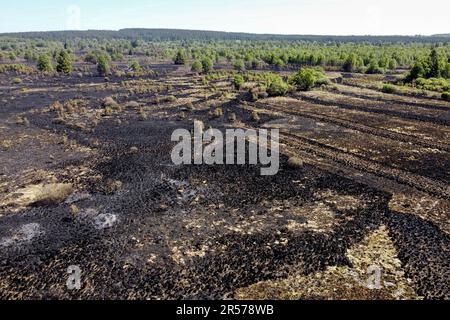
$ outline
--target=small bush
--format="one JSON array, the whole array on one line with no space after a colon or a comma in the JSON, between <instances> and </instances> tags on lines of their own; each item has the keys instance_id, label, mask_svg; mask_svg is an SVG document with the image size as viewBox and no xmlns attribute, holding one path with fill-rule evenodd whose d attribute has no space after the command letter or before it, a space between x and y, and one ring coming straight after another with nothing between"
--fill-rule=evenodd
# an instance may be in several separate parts
<instances>
[{"instance_id":1,"label":"small bush","mask_svg":"<svg viewBox=\"0 0 450 320\"><path fill-rule=\"evenodd\" d=\"M211 116L211 117L215 118L219 118L223 117L224 114L222 109L221 108L217 108L210 114Z\"/></svg>"},{"instance_id":2,"label":"small bush","mask_svg":"<svg viewBox=\"0 0 450 320\"><path fill-rule=\"evenodd\" d=\"M113 194L120 190L122 188L123 184L121 181L109 179L104 183L103 190L105 194Z\"/></svg>"},{"instance_id":3,"label":"small bush","mask_svg":"<svg viewBox=\"0 0 450 320\"><path fill-rule=\"evenodd\" d=\"M99 76L106 76L110 74L110 70L109 61L106 55L102 55L98 57L97 62L97 69Z\"/></svg>"},{"instance_id":4,"label":"small bush","mask_svg":"<svg viewBox=\"0 0 450 320\"><path fill-rule=\"evenodd\" d=\"M185 110L191 111L195 109L194 104L192 102L188 102L185 107Z\"/></svg>"},{"instance_id":5,"label":"small bush","mask_svg":"<svg viewBox=\"0 0 450 320\"><path fill-rule=\"evenodd\" d=\"M214 67L214 62L209 58L204 58L202 61L202 68L204 73L208 73L212 71Z\"/></svg>"},{"instance_id":6,"label":"small bush","mask_svg":"<svg viewBox=\"0 0 450 320\"><path fill-rule=\"evenodd\" d=\"M136 109L140 107L139 103L135 101L130 101L128 102L127 102L125 106L128 108L132 108Z\"/></svg>"},{"instance_id":7,"label":"small bush","mask_svg":"<svg viewBox=\"0 0 450 320\"><path fill-rule=\"evenodd\" d=\"M382 74L385 72L381 67L380 69L379 64L375 61L371 61L366 71L367 74Z\"/></svg>"},{"instance_id":8,"label":"small bush","mask_svg":"<svg viewBox=\"0 0 450 320\"><path fill-rule=\"evenodd\" d=\"M61 202L65 200L74 190L72 184L49 184L47 185L40 185L36 190L35 196L31 204L36 205L53 205Z\"/></svg>"},{"instance_id":9,"label":"small bush","mask_svg":"<svg viewBox=\"0 0 450 320\"><path fill-rule=\"evenodd\" d=\"M97 64L97 55L92 52L88 53L84 58L84 62L90 63L93 64Z\"/></svg>"},{"instance_id":10,"label":"small bush","mask_svg":"<svg viewBox=\"0 0 450 320\"><path fill-rule=\"evenodd\" d=\"M185 51L181 49L179 49L174 59L174 63L177 65L185 65L187 62L187 56Z\"/></svg>"},{"instance_id":11,"label":"small bush","mask_svg":"<svg viewBox=\"0 0 450 320\"><path fill-rule=\"evenodd\" d=\"M26 117L22 116L18 116L17 118L16 116L16 121L15 121L17 125L29 126L30 122L29 121Z\"/></svg>"},{"instance_id":12,"label":"small bush","mask_svg":"<svg viewBox=\"0 0 450 320\"><path fill-rule=\"evenodd\" d=\"M443 100L450 101L450 92L446 92L442 93L442 96L441 96Z\"/></svg>"},{"instance_id":13,"label":"small bush","mask_svg":"<svg viewBox=\"0 0 450 320\"><path fill-rule=\"evenodd\" d=\"M238 71L244 71L245 69L245 65L244 61L240 60L237 60L234 64L234 69Z\"/></svg>"},{"instance_id":14,"label":"small bush","mask_svg":"<svg viewBox=\"0 0 450 320\"><path fill-rule=\"evenodd\" d=\"M296 157L290 157L288 161L288 166L293 169L298 169L303 167L304 165L303 161L300 158Z\"/></svg>"},{"instance_id":15,"label":"small bush","mask_svg":"<svg viewBox=\"0 0 450 320\"><path fill-rule=\"evenodd\" d=\"M441 92L448 92L450 89L450 80L442 78L431 78L427 79L421 78L417 78L413 83L415 86L421 89L426 90Z\"/></svg>"},{"instance_id":16,"label":"small bush","mask_svg":"<svg viewBox=\"0 0 450 320\"><path fill-rule=\"evenodd\" d=\"M14 72L20 74L31 74L35 72L35 70L23 64L0 64L0 75L1 73L10 72Z\"/></svg>"},{"instance_id":17,"label":"small bush","mask_svg":"<svg viewBox=\"0 0 450 320\"><path fill-rule=\"evenodd\" d=\"M177 97L173 95L169 95L169 96L165 98L166 103L167 102L172 103L177 101Z\"/></svg>"},{"instance_id":18,"label":"small bush","mask_svg":"<svg viewBox=\"0 0 450 320\"><path fill-rule=\"evenodd\" d=\"M268 92L269 96L283 96L288 92L289 88L288 84L283 81L280 77L276 77L270 84L267 89L267 94Z\"/></svg>"},{"instance_id":19,"label":"small bush","mask_svg":"<svg viewBox=\"0 0 450 320\"><path fill-rule=\"evenodd\" d=\"M233 84L236 89L236 90L240 90L242 87L244 83L245 82L243 77L240 75L236 75L233 80Z\"/></svg>"},{"instance_id":20,"label":"small bush","mask_svg":"<svg viewBox=\"0 0 450 320\"><path fill-rule=\"evenodd\" d=\"M72 204L69 208L70 213L73 215L77 215L80 211L78 207L74 204Z\"/></svg>"},{"instance_id":21,"label":"small bush","mask_svg":"<svg viewBox=\"0 0 450 320\"><path fill-rule=\"evenodd\" d=\"M143 109L142 108L139 112L139 119L140 121L144 121L148 120L149 117L147 112Z\"/></svg>"},{"instance_id":22,"label":"small bush","mask_svg":"<svg viewBox=\"0 0 450 320\"><path fill-rule=\"evenodd\" d=\"M21 84L23 82L21 78L13 78L12 81L13 84Z\"/></svg>"},{"instance_id":23,"label":"small bush","mask_svg":"<svg viewBox=\"0 0 450 320\"><path fill-rule=\"evenodd\" d=\"M72 61L70 55L64 50L62 50L59 55L57 59L57 66L56 68L58 73L63 73L68 74L72 72L73 68Z\"/></svg>"},{"instance_id":24,"label":"small bush","mask_svg":"<svg viewBox=\"0 0 450 320\"><path fill-rule=\"evenodd\" d=\"M300 90L306 91L311 90L314 86L324 84L329 84L328 80L324 75L322 70L310 68L304 68L295 74L290 78L289 82L294 85ZM321 83L317 83L319 78Z\"/></svg>"},{"instance_id":25,"label":"small bush","mask_svg":"<svg viewBox=\"0 0 450 320\"><path fill-rule=\"evenodd\" d=\"M129 66L129 67L132 71L137 72L141 71L141 67L138 61L136 60L132 60Z\"/></svg>"},{"instance_id":26,"label":"small bush","mask_svg":"<svg viewBox=\"0 0 450 320\"><path fill-rule=\"evenodd\" d=\"M331 84L331 81L327 78L319 78L316 82L316 86L327 86Z\"/></svg>"},{"instance_id":27,"label":"small bush","mask_svg":"<svg viewBox=\"0 0 450 320\"><path fill-rule=\"evenodd\" d=\"M196 60L196 62L195 60L191 67L191 71L197 73L201 72L203 68L202 63L200 61Z\"/></svg>"},{"instance_id":28,"label":"small bush","mask_svg":"<svg viewBox=\"0 0 450 320\"><path fill-rule=\"evenodd\" d=\"M354 72L355 70L358 66L358 61L357 56L353 53L351 53L347 58L343 65L343 70L346 72Z\"/></svg>"},{"instance_id":29,"label":"small bush","mask_svg":"<svg viewBox=\"0 0 450 320\"><path fill-rule=\"evenodd\" d=\"M254 110L251 115L251 120L257 122L259 122L261 119L258 112L255 110Z\"/></svg>"},{"instance_id":30,"label":"small bush","mask_svg":"<svg viewBox=\"0 0 450 320\"><path fill-rule=\"evenodd\" d=\"M42 72L52 72L53 70L53 66L50 57L47 55L40 55L38 59L37 66L38 70Z\"/></svg>"},{"instance_id":31,"label":"small bush","mask_svg":"<svg viewBox=\"0 0 450 320\"><path fill-rule=\"evenodd\" d=\"M392 85L388 84L387 84L383 85L383 86L381 90L383 93L392 94L396 92L396 88Z\"/></svg>"},{"instance_id":32,"label":"small bush","mask_svg":"<svg viewBox=\"0 0 450 320\"><path fill-rule=\"evenodd\" d=\"M111 97L107 97L103 99L102 104L105 107L114 107L118 105L118 103Z\"/></svg>"},{"instance_id":33,"label":"small bush","mask_svg":"<svg viewBox=\"0 0 450 320\"><path fill-rule=\"evenodd\" d=\"M103 111L103 116L111 116L113 113L113 109L109 106L105 106L104 110Z\"/></svg>"}]
</instances>

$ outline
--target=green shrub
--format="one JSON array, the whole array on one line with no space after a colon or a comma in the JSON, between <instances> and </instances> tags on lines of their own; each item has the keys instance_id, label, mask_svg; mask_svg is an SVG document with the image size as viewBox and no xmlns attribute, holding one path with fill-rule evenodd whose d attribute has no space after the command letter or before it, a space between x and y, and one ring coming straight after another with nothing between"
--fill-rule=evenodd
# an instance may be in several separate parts
<instances>
[{"instance_id":1,"label":"green shrub","mask_svg":"<svg viewBox=\"0 0 450 320\"><path fill-rule=\"evenodd\" d=\"M328 78L322 77L324 78L318 78L320 79L316 80L316 86L327 86L331 84L331 82Z\"/></svg>"},{"instance_id":2,"label":"green shrub","mask_svg":"<svg viewBox=\"0 0 450 320\"><path fill-rule=\"evenodd\" d=\"M62 73L68 74L72 72L73 68L72 61L70 56L67 51L63 50L59 53L59 54L57 58L57 66L56 68L57 72Z\"/></svg>"},{"instance_id":3,"label":"green shrub","mask_svg":"<svg viewBox=\"0 0 450 320\"><path fill-rule=\"evenodd\" d=\"M26 50L24 54L24 59L29 62L32 62L37 60L36 54L31 50Z\"/></svg>"},{"instance_id":4,"label":"green shrub","mask_svg":"<svg viewBox=\"0 0 450 320\"><path fill-rule=\"evenodd\" d=\"M420 62L416 62L410 71L406 78L407 83L408 82L411 82L415 80L416 79L421 78L425 76L425 70L423 64Z\"/></svg>"},{"instance_id":5,"label":"green shrub","mask_svg":"<svg viewBox=\"0 0 450 320\"><path fill-rule=\"evenodd\" d=\"M122 61L123 59L123 54L117 51L115 51L110 54L110 56L112 61Z\"/></svg>"},{"instance_id":6,"label":"green shrub","mask_svg":"<svg viewBox=\"0 0 450 320\"><path fill-rule=\"evenodd\" d=\"M443 100L450 101L450 92L443 92L441 96Z\"/></svg>"},{"instance_id":7,"label":"green shrub","mask_svg":"<svg viewBox=\"0 0 450 320\"><path fill-rule=\"evenodd\" d=\"M141 67L139 63L139 61L134 59L134 60L131 61L129 67L132 71L137 72L141 71Z\"/></svg>"},{"instance_id":8,"label":"green shrub","mask_svg":"<svg viewBox=\"0 0 450 320\"><path fill-rule=\"evenodd\" d=\"M40 55L38 59L37 66L38 70L44 72L52 72L53 70L53 66L51 60L51 59L48 55L44 54L42 55Z\"/></svg>"},{"instance_id":9,"label":"green shrub","mask_svg":"<svg viewBox=\"0 0 450 320\"><path fill-rule=\"evenodd\" d=\"M261 61L257 59L253 59L251 62L251 67L254 69L258 69L262 67L262 63Z\"/></svg>"},{"instance_id":10,"label":"green shrub","mask_svg":"<svg viewBox=\"0 0 450 320\"><path fill-rule=\"evenodd\" d=\"M243 77L240 75L236 75L233 80L233 85L235 86L236 90L240 90L242 87L244 83L245 82Z\"/></svg>"},{"instance_id":11,"label":"green shrub","mask_svg":"<svg viewBox=\"0 0 450 320\"><path fill-rule=\"evenodd\" d=\"M13 84L21 84L23 82L21 78L13 78L12 81Z\"/></svg>"},{"instance_id":12,"label":"green shrub","mask_svg":"<svg viewBox=\"0 0 450 320\"><path fill-rule=\"evenodd\" d=\"M383 93L392 94L396 92L396 88L393 85L389 84L384 84L381 90Z\"/></svg>"},{"instance_id":13,"label":"green shrub","mask_svg":"<svg viewBox=\"0 0 450 320\"><path fill-rule=\"evenodd\" d=\"M203 69L202 63L198 60L194 61L194 62L191 67L191 71L197 73L201 72Z\"/></svg>"},{"instance_id":14,"label":"green shrub","mask_svg":"<svg viewBox=\"0 0 450 320\"><path fill-rule=\"evenodd\" d=\"M23 64L0 64L0 73L11 72L13 72L23 74L31 74L35 72L35 70Z\"/></svg>"},{"instance_id":15,"label":"green shrub","mask_svg":"<svg viewBox=\"0 0 450 320\"><path fill-rule=\"evenodd\" d=\"M202 68L204 73L208 73L212 71L214 67L214 64L211 58L204 58L202 61Z\"/></svg>"},{"instance_id":16,"label":"green shrub","mask_svg":"<svg viewBox=\"0 0 450 320\"><path fill-rule=\"evenodd\" d=\"M356 55L353 53L351 53L347 58L343 65L343 70L346 72L354 72L355 70L358 66L358 61Z\"/></svg>"},{"instance_id":17,"label":"green shrub","mask_svg":"<svg viewBox=\"0 0 450 320\"><path fill-rule=\"evenodd\" d=\"M234 69L238 71L244 71L245 69L245 64L243 60L237 60L234 64Z\"/></svg>"},{"instance_id":18,"label":"green shrub","mask_svg":"<svg viewBox=\"0 0 450 320\"><path fill-rule=\"evenodd\" d=\"M277 77L279 78L275 78L270 84L267 89L267 93L271 96L283 96L288 92L289 88L288 84L284 82L281 78L282 77Z\"/></svg>"},{"instance_id":19,"label":"green shrub","mask_svg":"<svg viewBox=\"0 0 450 320\"><path fill-rule=\"evenodd\" d=\"M282 59L278 58L276 58L273 63L273 64L276 68L280 70L281 69L283 69L286 65L286 64Z\"/></svg>"},{"instance_id":20,"label":"green shrub","mask_svg":"<svg viewBox=\"0 0 450 320\"><path fill-rule=\"evenodd\" d=\"M316 73L313 69L308 68L304 68L291 77L290 82L292 84L296 86L299 90L303 90L306 91L312 89L315 85L317 80Z\"/></svg>"},{"instance_id":21,"label":"green shrub","mask_svg":"<svg viewBox=\"0 0 450 320\"><path fill-rule=\"evenodd\" d=\"M375 60L372 60L369 65L366 71L367 74L383 74L384 72L384 71Z\"/></svg>"},{"instance_id":22,"label":"green shrub","mask_svg":"<svg viewBox=\"0 0 450 320\"><path fill-rule=\"evenodd\" d=\"M433 78L448 78L450 75L450 61L449 61L439 53L436 49L432 49L430 54L427 59L423 58L415 63L407 76L405 80L410 83L417 79L422 78L428 79Z\"/></svg>"},{"instance_id":23,"label":"green shrub","mask_svg":"<svg viewBox=\"0 0 450 320\"><path fill-rule=\"evenodd\" d=\"M390 59L390 60L388 64L389 69L392 70L396 70L398 66L397 61L394 59Z\"/></svg>"},{"instance_id":24,"label":"green shrub","mask_svg":"<svg viewBox=\"0 0 450 320\"><path fill-rule=\"evenodd\" d=\"M449 80L442 78L433 78L427 79L423 78L419 78L413 81L413 86L423 90L427 90L441 92L446 92L450 90L450 80Z\"/></svg>"},{"instance_id":25,"label":"green shrub","mask_svg":"<svg viewBox=\"0 0 450 320\"><path fill-rule=\"evenodd\" d=\"M110 69L108 57L105 55L100 55L97 60L97 69L99 76L106 76L110 73Z\"/></svg>"},{"instance_id":26,"label":"green shrub","mask_svg":"<svg viewBox=\"0 0 450 320\"><path fill-rule=\"evenodd\" d=\"M187 62L187 56L185 51L181 49L179 49L174 59L174 63L177 65L185 65Z\"/></svg>"},{"instance_id":27,"label":"green shrub","mask_svg":"<svg viewBox=\"0 0 450 320\"><path fill-rule=\"evenodd\" d=\"M97 64L97 55L91 52L87 54L84 58L84 62L95 64Z\"/></svg>"}]
</instances>

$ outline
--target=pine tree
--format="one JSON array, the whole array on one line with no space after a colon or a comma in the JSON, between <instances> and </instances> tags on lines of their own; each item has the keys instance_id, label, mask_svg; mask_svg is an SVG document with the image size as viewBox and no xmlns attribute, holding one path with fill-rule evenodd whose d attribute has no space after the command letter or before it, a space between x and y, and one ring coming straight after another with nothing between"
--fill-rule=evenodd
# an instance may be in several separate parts
<instances>
[{"instance_id":1,"label":"pine tree","mask_svg":"<svg viewBox=\"0 0 450 320\"><path fill-rule=\"evenodd\" d=\"M202 60L202 65L203 71L204 73L208 73L212 71L214 67L214 63L213 62L210 58L207 57Z\"/></svg>"},{"instance_id":2,"label":"pine tree","mask_svg":"<svg viewBox=\"0 0 450 320\"><path fill-rule=\"evenodd\" d=\"M239 74L235 76L233 80L233 84L236 89L236 90L240 90L242 87L245 81L243 77Z\"/></svg>"},{"instance_id":3,"label":"pine tree","mask_svg":"<svg viewBox=\"0 0 450 320\"><path fill-rule=\"evenodd\" d=\"M51 60L49 56L45 54L41 54L38 59L37 66L38 70L42 71L43 72L52 72L53 70L53 66Z\"/></svg>"},{"instance_id":4,"label":"pine tree","mask_svg":"<svg viewBox=\"0 0 450 320\"><path fill-rule=\"evenodd\" d=\"M110 72L110 68L108 58L104 55L100 55L97 60L97 69L99 76L107 76Z\"/></svg>"},{"instance_id":5,"label":"pine tree","mask_svg":"<svg viewBox=\"0 0 450 320\"><path fill-rule=\"evenodd\" d=\"M422 63L420 62L416 62L410 71L406 79L407 82L411 82L418 78L424 77L425 75L425 70Z\"/></svg>"},{"instance_id":6,"label":"pine tree","mask_svg":"<svg viewBox=\"0 0 450 320\"><path fill-rule=\"evenodd\" d=\"M193 73L194 72L197 73L201 72L203 68L202 63L198 60L196 60L192 65L191 69Z\"/></svg>"},{"instance_id":7,"label":"pine tree","mask_svg":"<svg viewBox=\"0 0 450 320\"><path fill-rule=\"evenodd\" d=\"M243 60L237 60L234 64L234 69L238 71L244 71L245 69L245 64Z\"/></svg>"},{"instance_id":8,"label":"pine tree","mask_svg":"<svg viewBox=\"0 0 450 320\"><path fill-rule=\"evenodd\" d=\"M177 53L174 59L174 63L177 65L185 65L187 62L187 57L185 51L180 49Z\"/></svg>"},{"instance_id":9,"label":"pine tree","mask_svg":"<svg viewBox=\"0 0 450 320\"><path fill-rule=\"evenodd\" d=\"M346 72L354 72L355 68L356 69L358 61L356 55L353 53L351 53L347 58L345 62L344 61L343 70Z\"/></svg>"},{"instance_id":10,"label":"pine tree","mask_svg":"<svg viewBox=\"0 0 450 320\"><path fill-rule=\"evenodd\" d=\"M434 49L431 51L430 58L430 71L428 77L431 78L439 78L441 75L442 64L441 63L440 58L436 49Z\"/></svg>"},{"instance_id":11,"label":"pine tree","mask_svg":"<svg viewBox=\"0 0 450 320\"><path fill-rule=\"evenodd\" d=\"M68 74L72 72L73 68L72 61L70 55L64 50L62 50L57 58L57 66L56 68L57 72L62 73Z\"/></svg>"}]
</instances>

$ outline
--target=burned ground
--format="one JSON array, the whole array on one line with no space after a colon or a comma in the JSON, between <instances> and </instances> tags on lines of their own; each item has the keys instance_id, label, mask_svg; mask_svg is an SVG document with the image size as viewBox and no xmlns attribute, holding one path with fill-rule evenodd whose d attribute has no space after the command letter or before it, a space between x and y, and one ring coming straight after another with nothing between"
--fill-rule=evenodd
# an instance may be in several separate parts
<instances>
[{"instance_id":1,"label":"burned ground","mask_svg":"<svg viewBox=\"0 0 450 320\"><path fill-rule=\"evenodd\" d=\"M167 66L152 66L160 73L140 79L81 77L53 77L29 76L18 86L10 86L7 74L0 77L0 297L10 299L46 298L91 299L209 299L218 298L241 299L450 299L450 226L448 220L450 204L449 172L450 164L450 104L437 100L386 94L361 86L342 84L306 93L296 93L284 98L270 98L248 103L232 88L229 76L224 75L204 85L201 78ZM277 176L262 177L258 166L173 166L170 156L173 145L169 136L178 128L192 129L194 119L216 128L281 128L281 170ZM66 288L67 267L77 265L82 271L82 289L71 291ZM381 269L381 286L375 289L368 284L373 267ZM287 163L293 155L304 162L295 169ZM224 115L212 114L219 107Z\"/></svg>"}]
</instances>

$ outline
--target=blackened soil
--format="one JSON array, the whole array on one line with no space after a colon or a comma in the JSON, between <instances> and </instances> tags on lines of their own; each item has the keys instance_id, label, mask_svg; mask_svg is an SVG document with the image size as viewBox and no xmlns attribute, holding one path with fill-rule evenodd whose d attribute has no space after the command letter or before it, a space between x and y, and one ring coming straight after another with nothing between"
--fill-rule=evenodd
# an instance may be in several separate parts
<instances>
[{"instance_id":1,"label":"blackened soil","mask_svg":"<svg viewBox=\"0 0 450 320\"><path fill-rule=\"evenodd\" d=\"M0 133L5 140L26 131L31 136L53 141L47 145L29 144L27 148L12 145L2 157L17 160L7 166L1 182L12 184L2 190L6 193L37 181L23 179L19 164L25 169L54 172L58 181L76 184L74 194L64 201L45 206L28 206L17 211L4 207L0 219L0 299L212 299L233 298L236 290L263 281L284 279L293 273L305 276L311 276L330 267L343 266L353 267L346 252L382 226L386 227L403 270L417 296L429 299L449 299L450 238L440 225L417 215L394 211L390 205L393 194L369 184L361 184L351 177L324 170L310 163L296 169L289 167L287 156L282 156L279 175L262 177L259 166L173 166L170 155L174 144L170 139L173 131L180 128L192 129L191 117L175 120L154 115L159 107L149 106L149 119L139 120L133 110L103 118L93 130L78 130L53 121L53 115L40 111L56 100L65 101L74 95L64 90L53 94L31 93L7 101L0 110L1 126L8 128ZM112 93L105 88L102 92L95 91L79 92L93 109L101 109L99 100ZM250 118L250 114L232 101L225 105L227 114L232 111L248 126L258 126ZM68 266L78 266L81 272L81 290L68 290ZM206 112L193 111L194 116L221 129L229 128L230 122L209 119ZM25 127L17 127L13 118L24 113L31 123ZM322 217L332 211L329 223L322 225L310 215L311 210ZM47 162L39 149L58 156ZM72 141L72 150L57 138L63 136ZM163 106L169 116L180 109ZM122 100L137 100L143 96L121 96ZM274 117L262 115L261 123L272 121ZM353 199L353 205L344 205L343 199ZM87 173L81 174L73 168L84 168ZM291 228L292 222L301 225L300 229ZM76 151L87 147L89 152Z\"/></svg>"}]
</instances>

